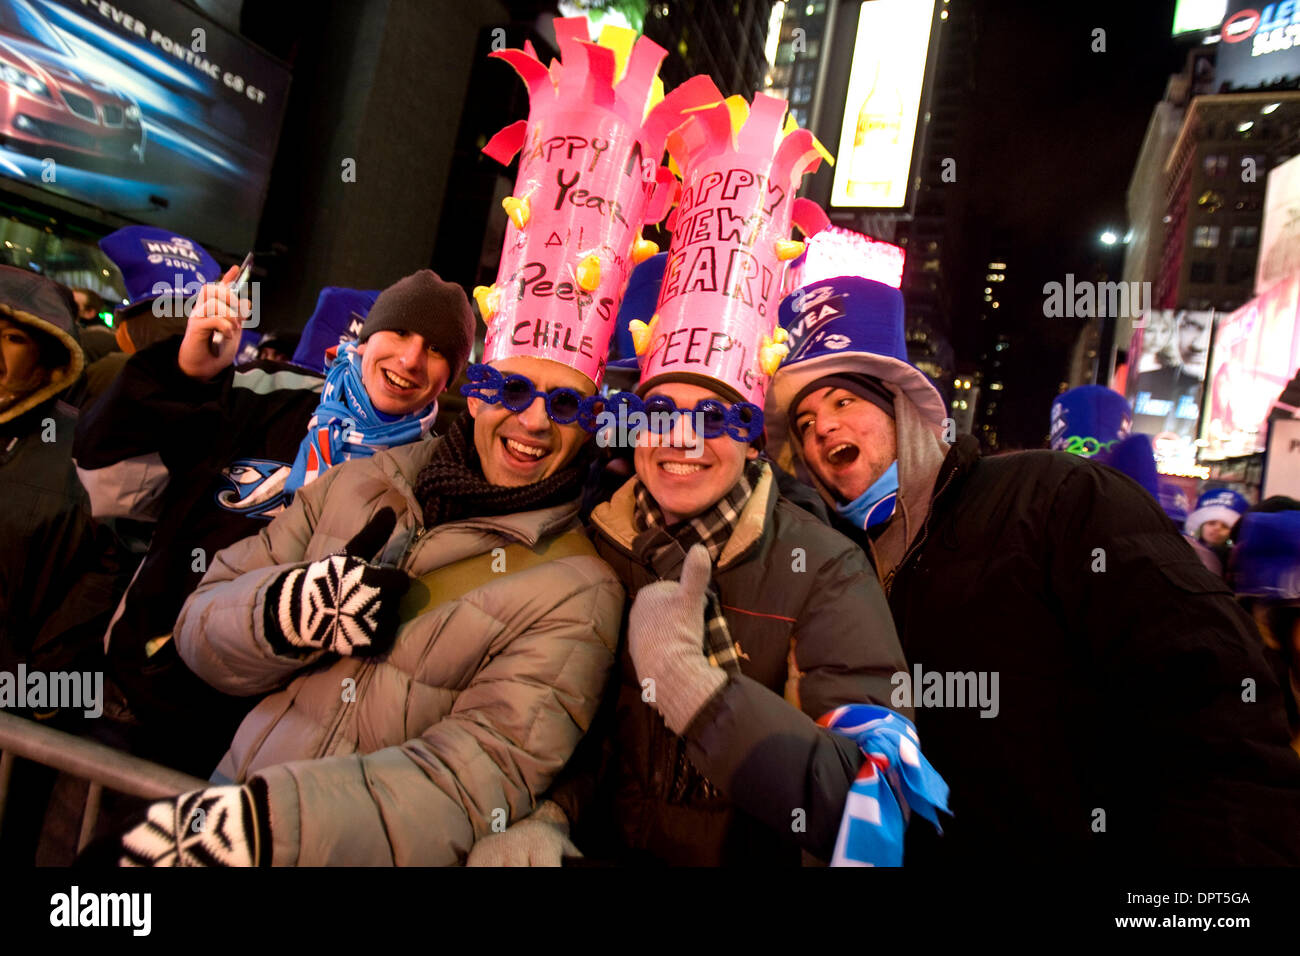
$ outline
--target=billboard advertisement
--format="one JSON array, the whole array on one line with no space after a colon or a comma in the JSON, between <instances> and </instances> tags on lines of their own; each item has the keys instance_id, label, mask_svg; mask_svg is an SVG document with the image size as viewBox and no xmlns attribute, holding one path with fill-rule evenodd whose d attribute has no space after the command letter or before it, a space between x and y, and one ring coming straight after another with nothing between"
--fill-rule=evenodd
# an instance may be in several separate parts
<instances>
[{"instance_id":1,"label":"billboard advertisement","mask_svg":"<svg viewBox=\"0 0 1300 956\"><path fill-rule=\"evenodd\" d=\"M1201 461L1211 461L1263 452L1267 438L1267 418L1273 404L1300 365L1300 333L1297 329L1298 300L1300 296L1300 274L1293 274L1230 315L1220 318L1211 356L1206 412L1203 417Z\"/></svg>"},{"instance_id":2,"label":"billboard advertisement","mask_svg":"<svg viewBox=\"0 0 1300 956\"><path fill-rule=\"evenodd\" d=\"M1135 326L1129 350L1132 359L1126 382L1126 393L1134 412L1132 431L1151 435L1159 469L1182 474L1196 462L1196 442L1214 313L1182 310L1153 310L1144 314L1141 323Z\"/></svg>"},{"instance_id":3,"label":"billboard advertisement","mask_svg":"<svg viewBox=\"0 0 1300 956\"><path fill-rule=\"evenodd\" d=\"M114 4L76 0L0 0L0 174L85 202L133 220L175 230L216 249L237 252L250 247L261 211L288 91L289 73L279 62L174 0L114 0Z\"/></svg>"},{"instance_id":4,"label":"billboard advertisement","mask_svg":"<svg viewBox=\"0 0 1300 956\"><path fill-rule=\"evenodd\" d=\"M1228 0L1177 0L1172 31L1172 35L1176 36L1187 33L1218 29L1224 18Z\"/></svg>"},{"instance_id":5,"label":"billboard advertisement","mask_svg":"<svg viewBox=\"0 0 1300 956\"><path fill-rule=\"evenodd\" d=\"M1282 495L1300 499L1300 418L1277 418L1272 422L1268 443L1267 463L1261 490L1261 498Z\"/></svg>"},{"instance_id":6,"label":"billboard advertisement","mask_svg":"<svg viewBox=\"0 0 1300 956\"><path fill-rule=\"evenodd\" d=\"M1276 167L1268 173L1255 290L1258 295L1283 277L1300 270L1300 155Z\"/></svg>"},{"instance_id":7,"label":"billboard advertisement","mask_svg":"<svg viewBox=\"0 0 1300 956\"><path fill-rule=\"evenodd\" d=\"M1238 89L1255 87L1274 82L1280 77L1300 75L1300 4L1289 2L1262 3L1257 0L1230 0L1220 31L1221 40L1217 54L1216 79Z\"/></svg>"},{"instance_id":8,"label":"billboard advertisement","mask_svg":"<svg viewBox=\"0 0 1300 956\"><path fill-rule=\"evenodd\" d=\"M861 5L830 200L831 207L903 208L906 201L930 40L935 0L868 0Z\"/></svg>"},{"instance_id":9,"label":"billboard advertisement","mask_svg":"<svg viewBox=\"0 0 1300 956\"><path fill-rule=\"evenodd\" d=\"M900 288L905 262L905 250L900 246L871 238L859 232L829 225L807 240L805 252L792 262L788 275L787 285L793 289L829 278L848 275L860 276L887 284L894 288Z\"/></svg>"}]
</instances>

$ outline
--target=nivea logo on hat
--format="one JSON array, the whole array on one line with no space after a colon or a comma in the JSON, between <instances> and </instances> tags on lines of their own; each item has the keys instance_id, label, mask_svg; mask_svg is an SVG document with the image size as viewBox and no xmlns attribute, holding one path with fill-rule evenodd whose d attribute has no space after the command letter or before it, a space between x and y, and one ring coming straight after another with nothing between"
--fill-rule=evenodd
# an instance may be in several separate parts
<instances>
[{"instance_id":1,"label":"nivea logo on hat","mask_svg":"<svg viewBox=\"0 0 1300 956\"><path fill-rule=\"evenodd\" d=\"M907 363L903 316L903 299L899 290L873 280L855 277L841 277L796 290L781 303L780 319L790 336L792 345L786 364L810 359L824 353L850 350L891 357Z\"/></svg>"},{"instance_id":2,"label":"nivea logo on hat","mask_svg":"<svg viewBox=\"0 0 1300 956\"><path fill-rule=\"evenodd\" d=\"M1224 488L1202 494L1197 502L1197 507L1201 508L1209 506L1220 506L1229 508L1240 514L1245 512L1249 506L1245 498L1238 493L1230 489Z\"/></svg>"},{"instance_id":3,"label":"nivea logo on hat","mask_svg":"<svg viewBox=\"0 0 1300 956\"><path fill-rule=\"evenodd\" d=\"M100 240L99 247L117 267L122 276L130 302L122 310L130 309L141 303L175 291L191 294L204 284L216 281L222 274L222 268L199 244L188 238L160 228L144 226L131 226L116 231Z\"/></svg>"}]
</instances>

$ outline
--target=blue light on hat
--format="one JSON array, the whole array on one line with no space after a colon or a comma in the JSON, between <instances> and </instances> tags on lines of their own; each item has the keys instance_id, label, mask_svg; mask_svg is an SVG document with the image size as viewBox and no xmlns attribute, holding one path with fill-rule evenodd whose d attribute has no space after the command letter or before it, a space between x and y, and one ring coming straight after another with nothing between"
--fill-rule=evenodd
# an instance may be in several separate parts
<instances>
[{"instance_id":1,"label":"blue light on hat","mask_svg":"<svg viewBox=\"0 0 1300 956\"><path fill-rule=\"evenodd\" d=\"M1116 391L1100 385L1085 385L1071 389L1057 397L1051 408L1050 448L1090 457L1112 448L1116 442L1128 436L1132 425L1132 412L1126 399Z\"/></svg>"},{"instance_id":2,"label":"blue light on hat","mask_svg":"<svg viewBox=\"0 0 1300 956\"><path fill-rule=\"evenodd\" d=\"M1287 601L1300 600L1300 511L1254 512L1244 516L1239 537L1231 556L1231 575L1235 591L1240 595Z\"/></svg>"},{"instance_id":3,"label":"blue light on hat","mask_svg":"<svg viewBox=\"0 0 1300 956\"><path fill-rule=\"evenodd\" d=\"M219 280L223 273L220 266L201 245L170 230L146 226L130 226L116 231L100 240L99 247L117 267L122 276L127 292L128 304L117 309L120 314L159 297L163 288L192 293L201 285Z\"/></svg>"},{"instance_id":4,"label":"blue light on hat","mask_svg":"<svg viewBox=\"0 0 1300 956\"><path fill-rule=\"evenodd\" d=\"M1158 497L1160 505L1168 517L1177 524L1181 525L1187 520L1188 498L1184 490L1172 481L1160 480Z\"/></svg>"},{"instance_id":5,"label":"blue light on hat","mask_svg":"<svg viewBox=\"0 0 1300 956\"><path fill-rule=\"evenodd\" d=\"M326 366L326 350L338 346L343 342L358 338L365 319L380 294L380 290L360 290L338 287L324 287L319 294L316 306L304 329L292 359L293 364L323 372Z\"/></svg>"},{"instance_id":6,"label":"blue light on hat","mask_svg":"<svg viewBox=\"0 0 1300 956\"><path fill-rule=\"evenodd\" d=\"M1249 502L1240 494L1228 488L1220 488L1204 492L1198 499L1195 509L1188 515L1185 526L1186 533L1196 536L1204 523L1213 520L1221 521L1231 527L1249 508Z\"/></svg>"},{"instance_id":7,"label":"blue light on hat","mask_svg":"<svg viewBox=\"0 0 1300 956\"><path fill-rule=\"evenodd\" d=\"M1160 484L1152 440L1149 435L1137 433L1115 441L1109 447L1098 452L1092 460L1116 469L1140 484L1153 498L1160 500Z\"/></svg>"}]
</instances>

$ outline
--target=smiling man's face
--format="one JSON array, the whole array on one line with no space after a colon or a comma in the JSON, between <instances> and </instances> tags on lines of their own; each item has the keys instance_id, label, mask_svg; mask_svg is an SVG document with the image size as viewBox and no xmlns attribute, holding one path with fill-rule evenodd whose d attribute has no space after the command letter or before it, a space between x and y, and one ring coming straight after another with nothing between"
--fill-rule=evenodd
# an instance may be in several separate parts
<instances>
[{"instance_id":1,"label":"smiling man's face","mask_svg":"<svg viewBox=\"0 0 1300 956\"><path fill-rule=\"evenodd\" d=\"M548 416L543 399L539 395L524 411L512 412L502 404L490 404L472 396L466 401L474 421L474 440L484 476L489 483L504 487L519 487L537 482L552 475L569 464L590 435L579 424L559 425ZM561 387L569 387L588 397L594 393L592 383L576 370L549 360L529 357L516 357L490 363L504 375L519 374L531 379L538 390L545 392Z\"/></svg>"},{"instance_id":2,"label":"smiling man's face","mask_svg":"<svg viewBox=\"0 0 1300 956\"><path fill-rule=\"evenodd\" d=\"M897 456L895 421L876 405L843 388L828 387L815 390L803 398L792 417L792 440L798 441L806 463L823 484L843 502L851 502L862 494L883 475Z\"/></svg>"},{"instance_id":3,"label":"smiling man's face","mask_svg":"<svg viewBox=\"0 0 1300 956\"><path fill-rule=\"evenodd\" d=\"M646 399L659 395L670 397L677 408L685 410L670 431L661 435L647 429L641 432L634 455L636 473L662 511L667 522L671 524L693 517L709 509L733 488L741 477L746 461L757 456L757 450L725 434L706 440L695 433L692 410L703 398L731 403L716 393L699 386L680 382L668 382L655 387L646 394Z\"/></svg>"},{"instance_id":4,"label":"smiling man's face","mask_svg":"<svg viewBox=\"0 0 1300 956\"><path fill-rule=\"evenodd\" d=\"M363 385L375 408L386 415L403 416L424 410L446 389L451 368L440 352L420 334L402 331L382 330L373 333L357 350L362 359L361 372Z\"/></svg>"}]
</instances>

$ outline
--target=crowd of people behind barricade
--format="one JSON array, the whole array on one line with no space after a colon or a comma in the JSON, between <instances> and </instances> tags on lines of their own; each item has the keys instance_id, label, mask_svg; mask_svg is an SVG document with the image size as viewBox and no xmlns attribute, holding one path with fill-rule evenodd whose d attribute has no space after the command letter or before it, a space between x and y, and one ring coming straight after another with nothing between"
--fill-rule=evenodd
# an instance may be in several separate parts
<instances>
[{"instance_id":1,"label":"crowd of people behind barricade","mask_svg":"<svg viewBox=\"0 0 1300 956\"><path fill-rule=\"evenodd\" d=\"M608 156L584 159L590 189L623 197L625 217L549 200L568 157L503 131L489 147L503 161L524 147L499 282L474 292L488 336L474 363L475 316L465 291L426 268L375 292L327 288L297 342L273 341L271 356L236 365L245 310L233 279L195 242L149 227L127 227L102 240L129 293L114 322L119 347L88 362L96 303L26 270L0 266L0 706L208 780L209 786L154 803L109 802L83 865L555 865L578 858L623 865L1300 865L1300 502L1212 489L1175 525L1145 440L1106 390L1066 393L1053 409L1052 444L1111 431L1091 457L1047 449L986 457L970 435L955 435L940 392L907 358L900 291L857 275L821 279L792 290L749 280L791 258L798 181L818 163L815 139L785 124L783 100L725 103L708 82L648 100L657 58L632 56L616 102L588 88L614 70L576 21L556 20L562 60L537 74L526 50L504 56L530 84L536 141L576 120L546 97L578 96L610 141L673 154L682 179L676 215L721 222L746 203L765 212L756 235L720 234L704 259L697 230L676 229L647 306L624 301L633 262L648 257L639 228L670 208ZM77 800L68 779L27 765L15 773L0 849L10 861L70 862ZM107 674L99 701L71 705L17 677L60 672ZM560 219L601 237L595 251L550 241ZM630 331L635 355L610 359L614 315ZM756 173L714 189L736 150ZM747 257L755 271L721 281L708 266ZM557 280L525 291L516 266L527 261ZM459 381L465 412L439 416L439 397ZM160 263L149 248L161 240L191 253ZM773 203L767 180L792 186Z\"/></svg>"}]
</instances>

